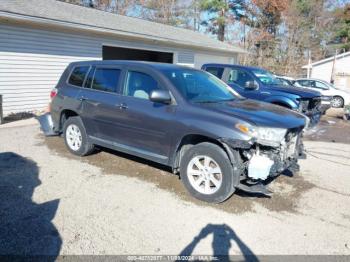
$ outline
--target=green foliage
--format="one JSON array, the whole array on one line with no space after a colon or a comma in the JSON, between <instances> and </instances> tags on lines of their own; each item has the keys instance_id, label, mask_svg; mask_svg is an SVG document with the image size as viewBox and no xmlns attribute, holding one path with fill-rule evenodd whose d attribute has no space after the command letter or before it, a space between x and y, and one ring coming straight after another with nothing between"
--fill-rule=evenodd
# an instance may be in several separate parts
<instances>
[{"instance_id":1,"label":"green foliage","mask_svg":"<svg viewBox=\"0 0 350 262\"><path fill-rule=\"evenodd\" d=\"M312 1L306 0L297 0L295 3L298 10L299 10L300 14L304 16L305 17L307 17L310 12L312 9L312 3L313 5Z\"/></svg>"},{"instance_id":2,"label":"green foliage","mask_svg":"<svg viewBox=\"0 0 350 262\"><path fill-rule=\"evenodd\" d=\"M245 0L199 0L199 6L202 11L207 14L208 18L201 22L202 26L206 27L207 31L213 34L217 35L219 40L224 41L227 26L235 21L240 20L244 16L245 10Z\"/></svg>"},{"instance_id":3,"label":"green foliage","mask_svg":"<svg viewBox=\"0 0 350 262\"><path fill-rule=\"evenodd\" d=\"M339 44L340 48L344 49L349 52L350 48L350 3L343 8L338 8L334 11L335 21L336 21L335 25L336 31L335 29L334 39L334 43Z\"/></svg>"},{"instance_id":4,"label":"green foliage","mask_svg":"<svg viewBox=\"0 0 350 262\"><path fill-rule=\"evenodd\" d=\"M228 10L228 3L227 1L219 0L202 0L204 1L200 1L200 8L203 10L210 12L217 12L223 9Z\"/></svg>"}]
</instances>

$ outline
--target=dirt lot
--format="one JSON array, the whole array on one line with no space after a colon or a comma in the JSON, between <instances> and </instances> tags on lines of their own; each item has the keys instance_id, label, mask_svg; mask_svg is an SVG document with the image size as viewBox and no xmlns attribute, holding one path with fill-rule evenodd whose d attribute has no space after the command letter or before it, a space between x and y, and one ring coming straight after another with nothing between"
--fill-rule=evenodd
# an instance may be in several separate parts
<instances>
[{"instance_id":1,"label":"dirt lot","mask_svg":"<svg viewBox=\"0 0 350 262\"><path fill-rule=\"evenodd\" d=\"M84 158L75 157L68 153L61 138L57 137L46 138L40 133L38 125L32 122L0 127L0 254L139 254L210 254L246 254L250 255L277 254L350 254L350 124L333 116L326 116L318 127L309 131L305 142L308 158L301 161L301 172L294 174L287 173L279 177L269 185L274 194L271 198L260 198L239 192L223 204L212 205L196 201L188 195L177 176L171 174L168 168L126 155L105 150Z\"/></svg>"}]
</instances>

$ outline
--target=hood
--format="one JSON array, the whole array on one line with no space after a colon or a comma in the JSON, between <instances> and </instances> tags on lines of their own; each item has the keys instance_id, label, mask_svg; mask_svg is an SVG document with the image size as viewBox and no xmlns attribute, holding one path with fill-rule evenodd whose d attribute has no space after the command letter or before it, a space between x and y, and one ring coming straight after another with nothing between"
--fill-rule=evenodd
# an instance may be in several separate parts
<instances>
[{"instance_id":1,"label":"hood","mask_svg":"<svg viewBox=\"0 0 350 262\"><path fill-rule=\"evenodd\" d=\"M346 96L350 96L350 91L349 90L345 90L336 88L334 89L340 94L342 94Z\"/></svg>"},{"instance_id":2,"label":"hood","mask_svg":"<svg viewBox=\"0 0 350 262\"><path fill-rule=\"evenodd\" d=\"M305 125L305 117L301 114L285 108L267 103L246 99L241 99L233 101L218 103L214 103L202 104L202 106L220 113L223 113L256 125L256 126L267 127L285 128L288 129L293 128L297 128Z\"/></svg>"},{"instance_id":3,"label":"hood","mask_svg":"<svg viewBox=\"0 0 350 262\"><path fill-rule=\"evenodd\" d=\"M297 95L303 98L312 98L321 96L321 93L317 91L298 87L290 86L269 85L268 85L264 85L267 87L272 90L282 92L288 93L292 94Z\"/></svg>"}]
</instances>

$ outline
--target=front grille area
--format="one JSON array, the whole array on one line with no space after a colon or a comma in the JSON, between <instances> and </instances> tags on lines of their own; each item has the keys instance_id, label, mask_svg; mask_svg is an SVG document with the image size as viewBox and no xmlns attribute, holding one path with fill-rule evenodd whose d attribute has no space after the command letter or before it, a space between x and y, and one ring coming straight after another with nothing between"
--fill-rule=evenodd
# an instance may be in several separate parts
<instances>
[{"instance_id":1,"label":"front grille area","mask_svg":"<svg viewBox=\"0 0 350 262\"><path fill-rule=\"evenodd\" d=\"M318 98L314 98L309 101L308 106L308 110L312 110L319 107L321 104L321 99L319 96Z\"/></svg>"},{"instance_id":2,"label":"front grille area","mask_svg":"<svg viewBox=\"0 0 350 262\"><path fill-rule=\"evenodd\" d=\"M305 100L301 100L300 103L298 111L307 115L315 113L321 107L321 103L322 103L321 97L316 97L316 98Z\"/></svg>"},{"instance_id":3,"label":"front grille area","mask_svg":"<svg viewBox=\"0 0 350 262\"><path fill-rule=\"evenodd\" d=\"M309 100L302 100L300 101L299 112L304 113L306 113L308 110L309 104Z\"/></svg>"},{"instance_id":4,"label":"front grille area","mask_svg":"<svg viewBox=\"0 0 350 262\"><path fill-rule=\"evenodd\" d=\"M300 100L300 102L298 110L301 114L302 113L308 117L309 117L310 121L309 127L312 127L316 125L320 120L322 113L321 114L322 108L322 102L321 97L316 97L316 98L305 100Z\"/></svg>"}]
</instances>

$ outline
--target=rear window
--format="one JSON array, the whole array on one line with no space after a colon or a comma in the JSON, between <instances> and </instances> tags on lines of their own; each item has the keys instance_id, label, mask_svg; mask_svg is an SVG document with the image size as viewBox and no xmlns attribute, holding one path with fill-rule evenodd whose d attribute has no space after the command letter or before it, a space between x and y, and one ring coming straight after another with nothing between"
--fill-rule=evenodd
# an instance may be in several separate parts
<instances>
[{"instance_id":1,"label":"rear window","mask_svg":"<svg viewBox=\"0 0 350 262\"><path fill-rule=\"evenodd\" d=\"M205 70L206 71L221 79L223 74L224 68L216 67L209 67L205 68Z\"/></svg>"},{"instance_id":2,"label":"rear window","mask_svg":"<svg viewBox=\"0 0 350 262\"><path fill-rule=\"evenodd\" d=\"M89 66L85 66L81 67L75 67L72 73L71 73L68 83L69 81L69 84L80 87L84 86L83 85L84 80L87 73L89 69Z\"/></svg>"},{"instance_id":3,"label":"rear window","mask_svg":"<svg viewBox=\"0 0 350 262\"><path fill-rule=\"evenodd\" d=\"M121 71L120 69L102 68L97 68L95 72L94 78L92 84L92 89L109 92L117 92L117 89Z\"/></svg>"}]
</instances>

